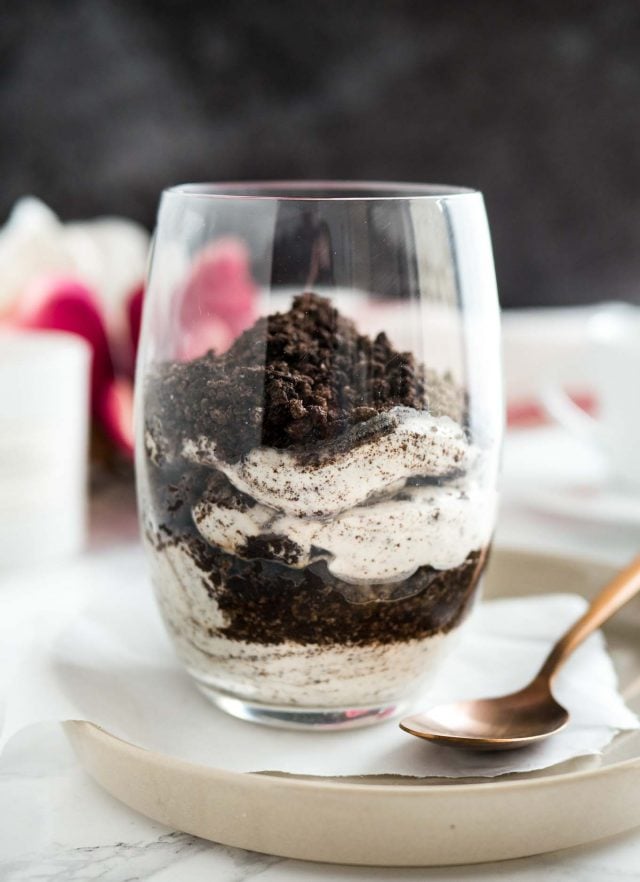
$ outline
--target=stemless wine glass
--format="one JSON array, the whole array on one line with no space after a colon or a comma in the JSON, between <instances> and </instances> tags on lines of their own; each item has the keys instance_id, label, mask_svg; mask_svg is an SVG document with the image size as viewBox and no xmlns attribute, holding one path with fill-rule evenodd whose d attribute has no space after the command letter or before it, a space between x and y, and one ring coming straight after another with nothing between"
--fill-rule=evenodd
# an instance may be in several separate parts
<instances>
[{"instance_id":1,"label":"stemless wine glass","mask_svg":"<svg viewBox=\"0 0 640 882\"><path fill-rule=\"evenodd\" d=\"M481 193L472 190L427 185L305 182L189 185L171 188L162 195L146 294L137 381L137 480L143 535L160 610L180 658L200 689L219 707L241 718L279 725L334 728L365 724L403 712L440 666L472 604L488 553L495 521L497 464L503 423L498 307L489 232Z\"/></svg>"}]
</instances>

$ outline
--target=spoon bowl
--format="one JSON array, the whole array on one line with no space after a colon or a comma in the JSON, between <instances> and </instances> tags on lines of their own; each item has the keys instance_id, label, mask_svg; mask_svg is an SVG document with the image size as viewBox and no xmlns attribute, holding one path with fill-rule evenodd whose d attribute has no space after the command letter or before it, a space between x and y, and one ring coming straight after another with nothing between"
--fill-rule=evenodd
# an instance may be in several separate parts
<instances>
[{"instance_id":1,"label":"spoon bowl","mask_svg":"<svg viewBox=\"0 0 640 882\"><path fill-rule=\"evenodd\" d=\"M406 732L421 738L451 746L472 748L478 750L501 750L525 747L544 739L565 727L569 720L569 712L557 702L547 689L537 687L533 684L521 691L500 697L465 701L436 706L427 712L403 719L399 726Z\"/></svg>"},{"instance_id":2,"label":"spoon bowl","mask_svg":"<svg viewBox=\"0 0 640 882\"><path fill-rule=\"evenodd\" d=\"M492 698L463 701L437 706L426 712L402 719L399 727L411 735L455 747L479 750L500 750L520 748L534 744L560 731L569 721L569 712L554 699L551 689L553 678L562 664L581 643L640 591L640 557L637 558L600 591L584 615L562 636L552 649L534 680L524 688L508 695Z\"/></svg>"}]
</instances>

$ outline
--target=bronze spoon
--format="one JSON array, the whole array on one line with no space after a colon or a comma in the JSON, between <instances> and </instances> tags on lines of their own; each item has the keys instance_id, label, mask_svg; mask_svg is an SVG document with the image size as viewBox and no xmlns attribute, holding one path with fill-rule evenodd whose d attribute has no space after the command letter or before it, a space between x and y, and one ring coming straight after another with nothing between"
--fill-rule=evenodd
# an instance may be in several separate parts
<instances>
[{"instance_id":1,"label":"bronze spoon","mask_svg":"<svg viewBox=\"0 0 640 882\"><path fill-rule=\"evenodd\" d=\"M539 742L564 728L569 720L569 712L553 698L551 687L553 679L559 668L579 645L640 591L640 556L605 586L582 617L560 638L551 651L533 681L518 692L499 697L465 701L436 706L427 712L404 718L399 725L406 732L421 738L455 747L479 750L498 750L520 748Z\"/></svg>"}]
</instances>

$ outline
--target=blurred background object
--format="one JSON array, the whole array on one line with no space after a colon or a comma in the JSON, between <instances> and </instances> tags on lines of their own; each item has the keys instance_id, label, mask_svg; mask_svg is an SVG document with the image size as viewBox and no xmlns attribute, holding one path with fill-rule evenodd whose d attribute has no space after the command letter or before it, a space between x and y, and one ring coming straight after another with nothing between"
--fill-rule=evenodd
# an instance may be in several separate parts
<instances>
[{"instance_id":1,"label":"blurred background object","mask_svg":"<svg viewBox=\"0 0 640 882\"><path fill-rule=\"evenodd\" d=\"M65 224L45 205L33 196L19 199L0 232L0 329L7 331L19 329L66 332L82 338L89 346L91 354L90 403L94 458L112 467L120 461L129 462L133 452L132 421L132 382L138 340L149 237L144 228L126 219L110 217ZM4 343L13 344L12 336L5 332ZM41 365L46 371L46 360Z\"/></svg>"},{"instance_id":2,"label":"blurred background object","mask_svg":"<svg viewBox=\"0 0 640 882\"><path fill-rule=\"evenodd\" d=\"M0 571L9 566L32 565L78 553L84 546L86 531L86 495L90 346L75 334L22 330L0 331Z\"/></svg>"},{"instance_id":3,"label":"blurred background object","mask_svg":"<svg viewBox=\"0 0 640 882\"><path fill-rule=\"evenodd\" d=\"M155 0L34 0L2 4L0 36L4 69L0 106L2 124L0 216L5 216L18 196L35 193L65 220L108 214L123 215L151 227L160 189L177 181L276 178L394 179L468 184L484 191L491 222L503 306L564 305L613 299L640 301L640 116L640 5L634 0L563 2L547 0L515 5L507 0L488 3L390 2L359 0L345 4L322 1L310 6L291 0L274 3Z\"/></svg>"}]
</instances>

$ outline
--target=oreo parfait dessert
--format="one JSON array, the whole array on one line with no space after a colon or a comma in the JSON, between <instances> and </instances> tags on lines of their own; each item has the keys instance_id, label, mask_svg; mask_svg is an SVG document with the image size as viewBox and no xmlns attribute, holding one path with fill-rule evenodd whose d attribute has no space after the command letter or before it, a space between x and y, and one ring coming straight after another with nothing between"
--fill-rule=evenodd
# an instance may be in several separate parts
<instances>
[{"instance_id":1,"label":"oreo parfait dessert","mask_svg":"<svg viewBox=\"0 0 640 882\"><path fill-rule=\"evenodd\" d=\"M244 718L290 725L333 727L360 724L400 713L435 672L471 607L487 556L495 518L495 486L487 481L486 454L473 440L468 392L450 375L395 347L384 331L369 333L337 309L332 298L308 291L280 299L281 307L245 322L249 327L224 344L166 359L150 359L140 383L138 482L143 535L160 610L178 654L198 685L219 706Z\"/></svg>"}]
</instances>

